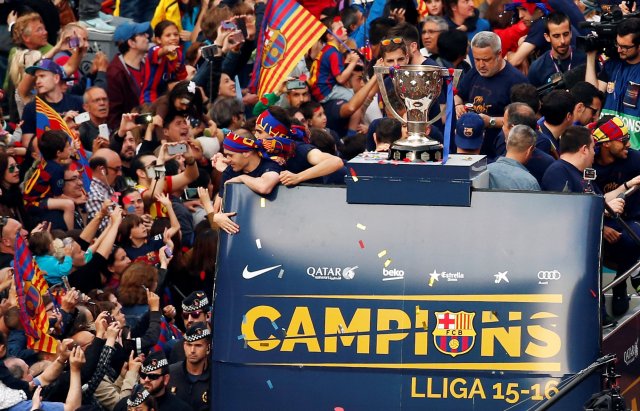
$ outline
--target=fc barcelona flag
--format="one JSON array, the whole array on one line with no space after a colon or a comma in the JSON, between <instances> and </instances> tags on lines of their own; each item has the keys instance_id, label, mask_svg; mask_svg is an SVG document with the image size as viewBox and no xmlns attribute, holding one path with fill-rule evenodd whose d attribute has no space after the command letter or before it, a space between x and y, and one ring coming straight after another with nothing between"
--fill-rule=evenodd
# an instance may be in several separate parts
<instances>
[{"instance_id":1,"label":"fc barcelona flag","mask_svg":"<svg viewBox=\"0 0 640 411\"><path fill-rule=\"evenodd\" d=\"M90 169L86 153L80 142L78 134L71 130L61 116L44 101L40 97L36 96L36 135L38 140L44 132L48 130L62 130L69 136L71 143L81 147L77 150L78 162L82 169L82 175L85 191L89 192L91 180Z\"/></svg>"},{"instance_id":2,"label":"fc barcelona flag","mask_svg":"<svg viewBox=\"0 0 640 411\"><path fill-rule=\"evenodd\" d=\"M250 87L252 91L257 93L260 98L265 94L275 91L286 78L309 48L320 39L326 28L321 22L297 2L290 0L268 0L261 30L262 35L258 36L257 52L252 75Z\"/></svg>"},{"instance_id":3,"label":"fc barcelona flag","mask_svg":"<svg viewBox=\"0 0 640 411\"><path fill-rule=\"evenodd\" d=\"M14 276L20 311L19 317L27 338L27 346L32 349L49 353L56 353L58 341L47 334L49 325L48 317L41 296L48 292L48 287L43 275L34 260L23 238L18 231L16 238L14 261Z\"/></svg>"}]
</instances>

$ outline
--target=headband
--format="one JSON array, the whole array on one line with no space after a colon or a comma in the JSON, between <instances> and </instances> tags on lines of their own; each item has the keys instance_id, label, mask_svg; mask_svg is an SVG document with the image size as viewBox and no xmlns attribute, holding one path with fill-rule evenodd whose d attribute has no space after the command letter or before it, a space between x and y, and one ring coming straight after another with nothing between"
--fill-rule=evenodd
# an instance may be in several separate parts
<instances>
[{"instance_id":1,"label":"headband","mask_svg":"<svg viewBox=\"0 0 640 411\"><path fill-rule=\"evenodd\" d=\"M258 145L256 141L252 139L239 136L232 132L229 132L225 137L223 142L223 146L226 152L227 151L239 153L247 152L258 149Z\"/></svg>"}]
</instances>

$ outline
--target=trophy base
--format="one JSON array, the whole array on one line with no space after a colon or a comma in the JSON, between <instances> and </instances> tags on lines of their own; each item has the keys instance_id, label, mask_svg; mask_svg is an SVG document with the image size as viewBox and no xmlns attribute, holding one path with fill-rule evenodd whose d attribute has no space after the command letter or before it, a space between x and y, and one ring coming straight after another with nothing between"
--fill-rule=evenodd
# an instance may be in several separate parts
<instances>
[{"instance_id":1,"label":"trophy base","mask_svg":"<svg viewBox=\"0 0 640 411\"><path fill-rule=\"evenodd\" d=\"M438 162L442 160L443 156L443 145L434 140L432 140L425 138L421 138L420 141L400 140L396 141L392 146L389 153L389 160L391 160L418 163L427 162Z\"/></svg>"}]
</instances>

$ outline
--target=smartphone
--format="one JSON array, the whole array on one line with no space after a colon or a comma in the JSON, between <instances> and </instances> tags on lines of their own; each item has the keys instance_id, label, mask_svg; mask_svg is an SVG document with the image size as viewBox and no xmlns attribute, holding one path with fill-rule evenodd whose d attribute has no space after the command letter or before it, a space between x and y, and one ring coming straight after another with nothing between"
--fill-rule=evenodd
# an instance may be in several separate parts
<instances>
[{"instance_id":1,"label":"smartphone","mask_svg":"<svg viewBox=\"0 0 640 411\"><path fill-rule=\"evenodd\" d=\"M149 291L149 289L143 284L141 284L141 286L145 291Z\"/></svg>"},{"instance_id":2,"label":"smartphone","mask_svg":"<svg viewBox=\"0 0 640 411\"><path fill-rule=\"evenodd\" d=\"M230 41L231 44L235 44L242 43L245 41L245 38L241 31L235 34L231 34L229 37Z\"/></svg>"},{"instance_id":3,"label":"smartphone","mask_svg":"<svg viewBox=\"0 0 640 411\"><path fill-rule=\"evenodd\" d=\"M201 122L201 120L197 118L193 117L190 117L189 119L190 125L192 128L196 128L200 126Z\"/></svg>"},{"instance_id":4,"label":"smartphone","mask_svg":"<svg viewBox=\"0 0 640 411\"><path fill-rule=\"evenodd\" d=\"M109 128L107 124L100 124L98 127L98 135L107 139L109 138L110 132Z\"/></svg>"},{"instance_id":5,"label":"smartphone","mask_svg":"<svg viewBox=\"0 0 640 411\"><path fill-rule=\"evenodd\" d=\"M44 221L42 224L42 230L45 231L49 230L50 224L50 222L48 221Z\"/></svg>"},{"instance_id":6,"label":"smartphone","mask_svg":"<svg viewBox=\"0 0 640 411\"><path fill-rule=\"evenodd\" d=\"M66 290L71 290L71 287L67 276L62 276L62 278L63 284Z\"/></svg>"},{"instance_id":7,"label":"smartphone","mask_svg":"<svg viewBox=\"0 0 640 411\"><path fill-rule=\"evenodd\" d=\"M77 124L81 124L90 120L90 116L88 112L85 112L78 115L74 118L74 122Z\"/></svg>"},{"instance_id":8,"label":"smartphone","mask_svg":"<svg viewBox=\"0 0 640 411\"><path fill-rule=\"evenodd\" d=\"M176 145L168 145L167 148L167 152L169 155L173 155L182 154L187 152L187 146L184 142Z\"/></svg>"},{"instance_id":9,"label":"smartphone","mask_svg":"<svg viewBox=\"0 0 640 411\"><path fill-rule=\"evenodd\" d=\"M71 36L68 41L69 48L74 49L79 47L80 43L80 39L79 37L74 35L75 36Z\"/></svg>"},{"instance_id":10,"label":"smartphone","mask_svg":"<svg viewBox=\"0 0 640 411\"><path fill-rule=\"evenodd\" d=\"M171 248L166 247L164 251L165 255L167 258L171 258L173 254Z\"/></svg>"},{"instance_id":11,"label":"smartphone","mask_svg":"<svg viewBox=\"0 0 640 411\"><path fill-rule=\"evenodd\" d=\"M185 188L184 191L184 199L189 200L195 199L199 198L197 190L197 188Z\"/></svg>"},{"instance_id":12,"label":"smartphone","mask_svg":"<svg viewBox=\"0 0 640 411\"><path fill-rule=\"evenodd\" d=\"M236 30L237 28L236 24L234 22L230 21L223 21L221 24L223 29L228 30Z\"/></svg>"},{"instance_id":13,"label":"smartphone","mask_svg":"<svg viewBox=\"0 0 640 411\"><path fill-rule=\"evenodd\" d=\"M211 45L200 47L201 55L205 60L211 61L214 58L218 51L218 46L214 44Z\"/></svg>"},{"instance_id":14,"label":"smartphone","mask_svg":"<svg viewBox=\"0 0 640 411\"><path fill-rule=\"evenodd\" d=\"M235 22L238 29L241 30L242 34L243 34L243 38L246 38L247 36L247 30L246 21L245 17L240 17L235 19Z\"/></svg>"},{"instance_id":15,"label":"smartphone","mask_svg":"<svg viewBox=\"0 0 640 411\"><path fill-rule=\"evenodd\" d=\"M307 87L306 82L305 82L298 80L291 80L287 82L287 90L303 89Z\"/></svg>"},{"instance_id":16,"label":"smartphone","mask_svg":"<svg viewBox=\"0 0 640 411\"><path fill-rule=\"evenodd\" d=\"M142 113L135 117L134 123L140 125L146 125L151 123L153 119L153 114L151 113Z\"/></svg>"},{"instance_id":17,"label":"smartphone","mask_svg":"<svg viewBox=\"0 0 640 411\"><path fill-rule=\"evenodd\" d=\"M109 325L115 322L116 320L113 316L112 314L107 312L106 316L105 317L106 320L108 325Z\"/></svg>"}]
</instances>

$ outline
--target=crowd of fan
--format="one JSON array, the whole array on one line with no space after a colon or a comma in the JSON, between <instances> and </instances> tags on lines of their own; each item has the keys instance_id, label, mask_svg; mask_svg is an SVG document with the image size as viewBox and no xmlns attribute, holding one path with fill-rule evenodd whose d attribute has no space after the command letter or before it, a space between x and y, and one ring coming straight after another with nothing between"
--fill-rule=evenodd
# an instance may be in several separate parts
<instances>
[{"instance_id":1,"label":"crowd of fan","mask_svg":"<svg viewBox=\"0 0 640 411\"><path fill-rule=\"evenodd\" d=\"M453 153L487 155L492 189L565 191L602 194L613 211L633 220L640 218L640 198L621 199L619 194L640 183L640 160L629 139L638 137L638 98L640 55L640 19L627 17L617 26L616 55L605 56L575 48L576 37L584 32L579 23L599 20L602 5L585 0L514 1L425 0L417 10L412 0L375 0L367 2L301 1L328 29L281 84L261 97L249 86L266 6L264 0L182 0L178 2L126 0L114 3L91 0L27 1L0 4L0 17L8 17L6 53L0 55L0 67L6 67L0 152L0 360L0 409L210 410L209 388L210 313L219 229L231 235L241 230L231 213L221 210L224 183L243 183L258 194L267 195L279 184L344 184L347 161L365 151L387 152L394 141L406 136L406 127L391 114L391 108L406 118L406 110L391 81L385 82L389 101L383 101L373 70L374 65L428 64L463 70L454 102ZM60 342L54 355L29 349L12 269L18 235L27 238L29 248L50 289L42 298L49 318L49 334ZM612 215L606 214L603 234L607 259L621 274L638 260L640 248ZM89 42L91 31L111 35L119 53L111 58ZM613 315L622 315L629 307L626 285L614 288ZM72 134L39 125L48 109L57 112ZM582 75L565 89L544 87L580 67ZM444 124L439 120L423 131L443 143ZM430 118L448 109L443 96L431 107ZM634 13L635 6L620 4L623 14Z\"/></svg>"}]
</instances>

